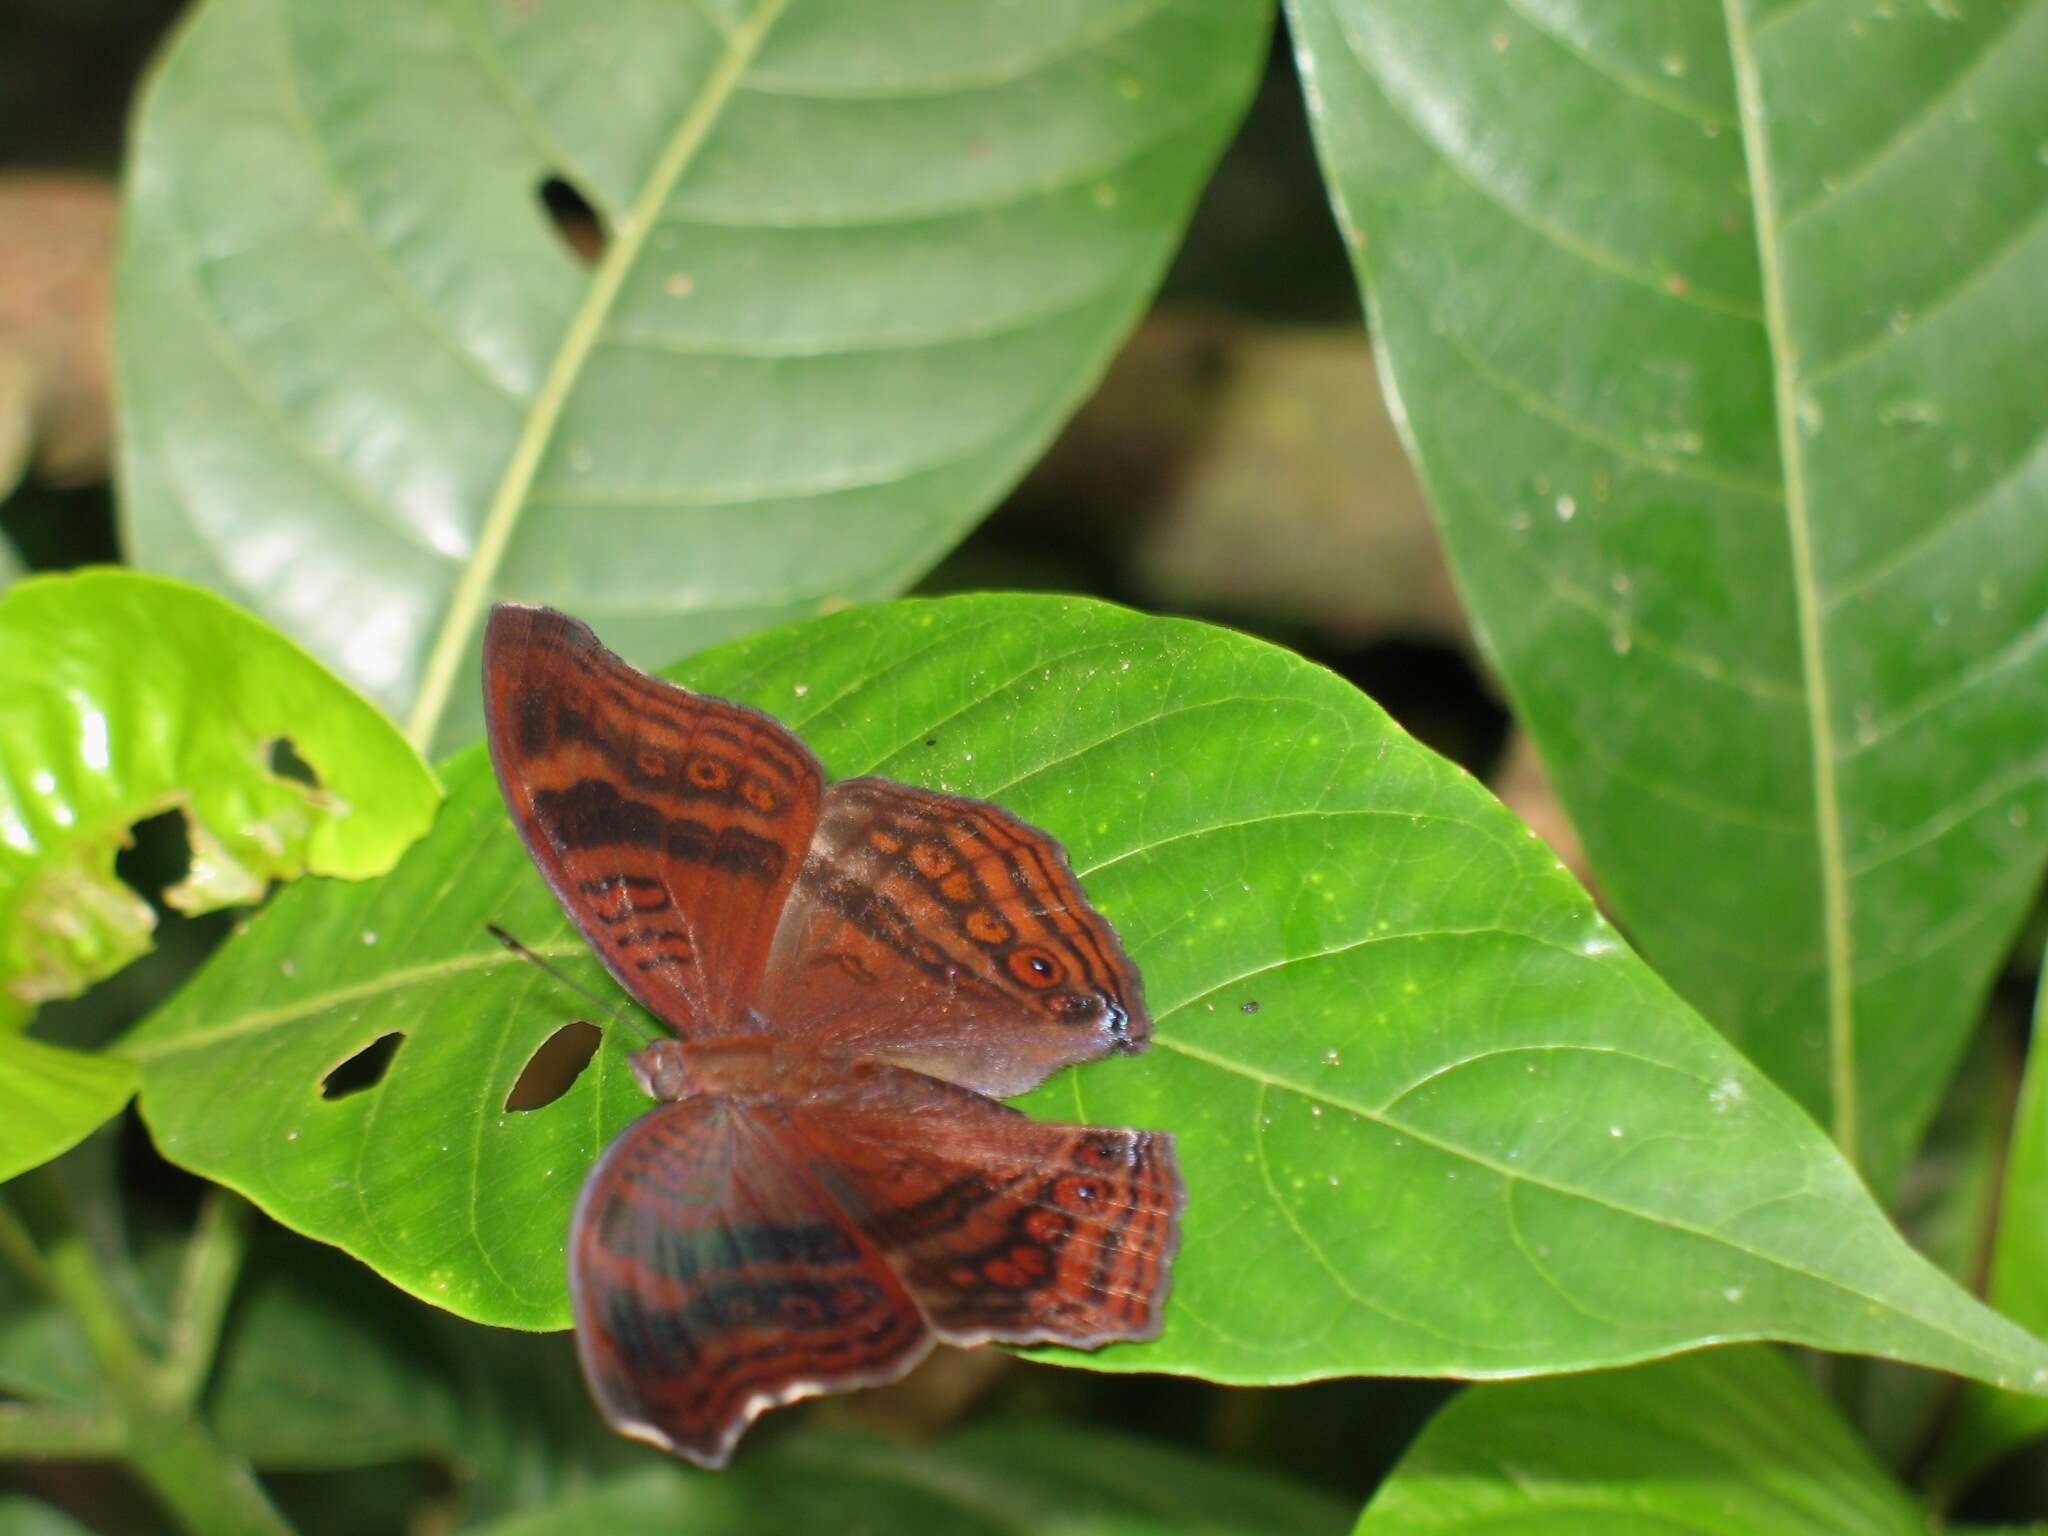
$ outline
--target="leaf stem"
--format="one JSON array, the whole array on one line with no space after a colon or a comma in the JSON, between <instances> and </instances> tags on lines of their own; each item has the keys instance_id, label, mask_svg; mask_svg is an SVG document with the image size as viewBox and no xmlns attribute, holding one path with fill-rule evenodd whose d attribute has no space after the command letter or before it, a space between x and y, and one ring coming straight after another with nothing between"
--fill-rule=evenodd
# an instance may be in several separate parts
<instances>
[{"instance_id":1,"label":"leaf stem","mask_svg":"<svg viewBox=\"0 0 2048 1536\"><path fill-rule=\"evenodd\" d=\"M195 1405L210 1373L230 1299L248 1247L249 1207L241 1197L218 1185L209 1190L184 1255L178 1287L174 1298L163 1373L165 1392L182 1407Z\"/></svg>"},{"instance_id":2,"label":"leaf stem","mask_svg":"<svg viewBox=\"0 0 2048 1536\"><path fill-rule=\"evenodd\" d=\"M37 1405L0 1404L0 1459L114 1459L126 1450L126 1428L119 1420Z\"/></svg>"},{"instance_id":3,"label":"leaf stem","mask_svg":"<svg viewBox=\"0 0 2048 1536\"><path fill-rule=\"evenodd\" d=\"M53 1456L104 1454L116 1446L138 1477L183 1527L202 1536L290 1536L290 1528L270 1503L247 1466L228 1456L175 1393L171 1374L152 1362L135 1340L60 1184L43 1168L14 1184L34 1241L31 1247L54 1295L75 1317L98 1363L116 1418L70 1446L44 1442L40 1453ZM53 1428L57 1420L45 1417L42 1428ZM216 1267L210 1262L202 1266L210 1276Z\"/></svg>"},{"instance_id":4,"label":"leaf stem","mask_svg":"<svg viewBox=\"0 0 2048 1536\"><path fill-rule=\"evenodd\" d=\"M4 1198L0 1198L0 1254L23 1278L44 1295L54 1298L57 1294L55 1282L36 1247L30 1233Z\"/></svg>"}]
</instances>

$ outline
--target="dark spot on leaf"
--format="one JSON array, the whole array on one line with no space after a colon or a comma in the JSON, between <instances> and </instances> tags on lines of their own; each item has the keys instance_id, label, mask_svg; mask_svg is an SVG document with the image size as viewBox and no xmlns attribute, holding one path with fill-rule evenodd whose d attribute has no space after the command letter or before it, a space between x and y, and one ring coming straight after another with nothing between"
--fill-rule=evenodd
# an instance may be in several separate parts
<instances>
[{"instance_id":1,"label":"dark spot on leaf","mask_svg":"<svg viewBox=\"0 0 2048 1536\"><path fill-rule=\"evenodd\" d=\"M602 1041L601 1031L589 1021L577 1020L559 1027L530 1057L507 1097L504 1106L508 1111L531 1112L561 1099L585 1069Z\"/></svg>"},{"instance_id":2,"label":"dark spot on leaf","mask_svg":"<svg viewBox=\"0 0 2048 1536\"><path fill-rule=\"evenodd\" d=\"M1245 1014L1256 1014L1260 1008L1258 1000L1248 999L1241 1003L1241 1011Z\"/></svg>"},{"instance_id":3,"label":"dark spot on leaf","mask_svg":"<svg viewBox=\"0 0 2048 1536\"><path fill-rule=\"evenodd\" d=\"M570 251L581 264L594 265L603 253L607 238L601 221L594 207L578 189L559 176L551 176L541 183L538 194L549 221Z\"/></svg>"},{"instance_id":4,"label":"dark spot on leaf","mask_svg":"<svg viewBox=\"0 0 2048 1536\"><path fill-rule=\"evenodd\" d=\"M267 759L270 772L277 777L315 788L319 787L318 775L311 765L300 756L289 739L280 737L269 744Z\"/></svg>"},{"instance_id":5,"label":"dark spot on leaf","mask_svg":"<svg viewBox=\"0 0 2048 1536\"><path fill-rule=\"evenodd\" d=\"M190 864L190 844L184 812L176 809L140 820L132 827L128 843L116 856L115 871L117 877L161 907L160 892L186 878Z\"/></svg>"},{"instance_id":6,"label":"dark spot on leaf","mask_svg":"<svg viewBox=\"0 0 2048 1536\"><path fill-rule=\"evenodd\" d=\"M926 738L924 744L927 747L936 747L938 743L936 738Z\"/></svg>"},{"instance_id":7,"label":"dark spot on leaf","mask_svg":"<svg viewBox=\"0 0 2048 1536\"><path fill-rule=\"evenodd\" d=\"M371 1089L385 1078L398 1048L405 1038L404 1033L394 1031L380 1036L331 1069L322 1080L321 1091L323 1099L334 1101Z\"/></svg>"}]
</instances>

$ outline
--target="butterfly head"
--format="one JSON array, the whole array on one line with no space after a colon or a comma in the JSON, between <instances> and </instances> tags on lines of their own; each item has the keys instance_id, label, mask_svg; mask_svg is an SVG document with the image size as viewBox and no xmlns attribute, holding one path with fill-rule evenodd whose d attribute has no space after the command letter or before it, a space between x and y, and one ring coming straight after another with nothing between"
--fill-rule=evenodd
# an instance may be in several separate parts
<instances>
[{"instance_id":1,"label":"butterfly head","mask_svg":"<svg viewBox=\"0 0 2048 1536\"><path fill-rule=\"evenodd\" d=\"M1099 1050L1114 1054L1131 1054L1143 1050L1149 1038L1149 1023L1140 1007L1135 1016L1122 999L1108 990L1091 988L1062 991L1045 999L1043 1007L1059 1025L1087 1032L1088 1036L1100 1041Z\"/></svg>"}]
</instances>

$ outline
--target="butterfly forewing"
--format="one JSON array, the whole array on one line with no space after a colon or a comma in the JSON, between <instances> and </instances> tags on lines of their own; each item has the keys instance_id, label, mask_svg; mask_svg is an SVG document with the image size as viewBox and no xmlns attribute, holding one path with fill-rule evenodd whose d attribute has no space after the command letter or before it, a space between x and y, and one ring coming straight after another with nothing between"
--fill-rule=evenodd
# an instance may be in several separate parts
<instances>
[{"instance_id":1,"label":"butterfly forewing","mask_svg":"<svg viewBox=\"0 0 2048 1536\"><path fill-rule=\"evenodd\" d=\"M782 1112L820 1181L890 1258L940 1337L959 1344L1056 1342L1086 1348L1115 1340L1153 1337L1159 1329L1184 1195L1170 1135L1161 1132L1040 1123L973 1093L914 1073L868 1063L849 1073L838 1092L809 1096Z\"/></svg>"},{"instance_id":2,"label":"butterfly forewing","mask_svg":"<svg viewBox=\"0 0 2048 1536\"><path fill-rule=\"evenodd\" d=\"M620 981L680 1033L730 1033L750 1026L745 1010L757 989L777 921L810 845L822 795L823 771L802 743L766 715L649 678L604 649L586 626L552 611L501 604L492 614L483 651L489 745L500 784L527 846L571 917Z\"/></svg>"},{"instance_id":3,"label":"butterfly forewing","mask_svg":"<svg viewBox=\"0 0 2048 1536\"><path fill-rule=\"evenodd\" d=\"M777 932L758 1006L768 1021L803 1021L804 1037L818 1048L885 1059L997 1097L1021 1093L1061 1067L1143 1047L1151 1032L1138 977L1107 922L1086 902L1057 841L992 804L868 777L835 783L827 792L812 846Z\"/></svg>"},{"instance_id":4,"label":"butterfly forewing","mask_svg":"<svg viewBox=\"0 0 2048 1536\"><path fill-rule=\"evenodd\" d=\"M722 1465L745 1427L765 1409L814 1393L893 1380L921 1358L933 1342L930 1329L899 1273L783 1143L784 1138L739 1104L705 1095L662 1106L639 1120L618 1139L586 1180L571 1229L570 1273L579 1352L596 1400L615 1428L708 1466Z\"/></svg>"}]
</instances>

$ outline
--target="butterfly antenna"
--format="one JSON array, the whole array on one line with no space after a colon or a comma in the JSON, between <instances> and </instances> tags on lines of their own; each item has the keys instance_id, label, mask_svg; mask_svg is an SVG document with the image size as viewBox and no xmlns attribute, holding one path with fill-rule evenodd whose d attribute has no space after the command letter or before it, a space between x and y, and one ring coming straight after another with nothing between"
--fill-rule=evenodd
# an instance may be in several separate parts
<instances>
[{"instance_id":1,"label":"butterfly antenna","mask_svg":"<svg viewBox=\"0 0 2048 1536\"><path fill-rule=\"evenodd\" d=\"M553 979L592 1002L605 1011L617 1022L630 1028L640 1035L643 1043L649 1043L658 1038L643 1022L630 1016L609 1001L574 979L496 924L486 923L486 930L515 955L530 962Z\"/></svg>"}]
</instances>

